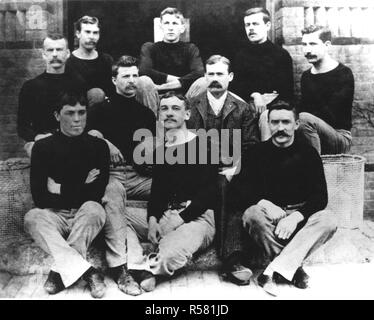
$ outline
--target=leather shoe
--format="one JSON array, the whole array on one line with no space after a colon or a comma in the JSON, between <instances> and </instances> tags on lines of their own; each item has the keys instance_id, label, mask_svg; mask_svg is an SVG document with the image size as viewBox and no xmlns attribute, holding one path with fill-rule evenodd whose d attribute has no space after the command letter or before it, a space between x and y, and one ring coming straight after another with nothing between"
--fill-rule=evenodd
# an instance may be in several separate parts
<instances>
[{"instance_id":1,"label":"leather shoe","mask_svg":"<svg viewBox=\"0 0 374 320\"><path fill-rule=\"evenodd\" d=\"M117 280L117 284L119 289L126 294L134 296L140 295L142 292L140 286L135 280L133 276L130 272L125 265L124 265L120 267L119 274Z\"/></svg>"},{"instance_id":2,"label":"leather shoe","mask_svg":"<svg viewBox=\"0 0 374 320\"><path fill-rule=\"evenodd\" d=\"M292 280L292 284L296 287L301 289L305 289L308 288L308 284L309 278L308 274L304 271L302 267L299 267L295 273L293 278Z\"/></svg>"},{"instance_id":3,"label":"leather shoe","mask_svg":"<svg viewBox=\"0 0 374 320\"><path fill-rule=\"evenodd\" d=\"M249 268L244 266L241 262L242 260L242 256L241 252L234 252L234 253L230 255L224 264L224 271L223 276L227 278L227 280L228 280L238 285L248 285L250 282L250 277L251 277L253 273L252 272Z\"/></svg>"},{"instance_id":4,"label":"leather shoe","mask_svg":"<svg viewBox=\"0 0 374 320\"><path fill-rule=\"evenodd\" d=\"M84 280L86 280L90 289L91 296L94 298L102 298L104 295L106 291L106 286L104 281L104 277L102 273L96 269L91 267L85 274L84 276Z\"/></svg>"},{"instance_id":5,"label":"leather shoe","mask_svg":"<svg viewBox=\"0 0 374 320\"><path fill-rule=\"evenodd\" d=\"M60 292L65 289L65 287L62 281L60 274L51 270L49 273L48 277L44 285L44 289L50 294L56 294Z\"/></svg>"},{"instance_id":6,"label":"leather shoe","mask_svg":"<svg viewBox=\"0 0 374 320\"><path fill-rule=\"evenodd\" d=\"M147 292L150 292L154 290L156 286L156 278L151 272L144 270L139 270L137 275L136 276L137 279L142 289Z\"/></svg>"},{"instance_id":7,"label":"leather shoe","mask_svg":"<svg viewBox=\"0 0 374 320\"><path fill-rule=\"evenodd\" d=\"M275 284L274 278L263 274L262 272L258 277L257 280L258 285L262 287L267 293L273 296L278 296L279 292L279 290L276 283Z\"/></svg>"}]
</instances>

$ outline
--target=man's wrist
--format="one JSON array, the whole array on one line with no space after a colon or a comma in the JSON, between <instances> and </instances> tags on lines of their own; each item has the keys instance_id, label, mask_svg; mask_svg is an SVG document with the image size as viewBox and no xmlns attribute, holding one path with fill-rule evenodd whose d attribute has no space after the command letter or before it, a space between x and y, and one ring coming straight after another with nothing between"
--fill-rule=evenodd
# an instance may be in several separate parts
<instances>
[{"instance_id":1,"label":"man's wrist","mask_svg":"<svg viewBox=\"0 0 374 320\"><path fill-rule=\"evenodd\" d=\"M294 212L289 215L288 214L288 218L294 219L296 222L298 224L304 220L304 216L298 211L296 211Z\"/></svg>"}]
</instances>

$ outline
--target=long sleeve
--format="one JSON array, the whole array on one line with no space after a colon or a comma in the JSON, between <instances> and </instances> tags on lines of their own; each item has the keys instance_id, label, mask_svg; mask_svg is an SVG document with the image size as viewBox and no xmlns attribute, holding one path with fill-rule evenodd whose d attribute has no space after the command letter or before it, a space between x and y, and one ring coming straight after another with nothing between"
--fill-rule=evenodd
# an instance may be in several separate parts
<instances>
[{"instance_id":1,"label":"long sleeve","mask_svg":"<svg viewBox=\"0 0 374 320\"><path fill-rule=\"evenodd\" d=\"M327 205L328 199L327 188L322 161L318 153L314 149L310 149L310 151L305 159L307 163L305 169L307 172L307 181L305 181L305 185L307 189L307 196L305 205L299 210L303 215L306 219L313 214L319 211L324 209Z\"/></svg>"},{"instance_id":2,"label":"long sleeve","mask_svg":"<svg viewBox=\"0 0 374 320\"><path fill-rule=\"evenodd\" d=\"M194 81L203 76L204 74L204 66L202 60L200 56L199 50L194 44L190 44L189 49L188 47L189 63L189 68L190 72L180 77L179 81L181 82L182 87L184 91L187 91Z\"/></svg>"},{"instance_id":3,"label":"long sleeve","mask_svg":"<svg viewBox=\"0 0 374 320\"><path fill-rule=\"evenodd\" d=\"M152 50L154 46L154 44L150 42L146 42L148 43L143 44L140 54L139 73L142 75L146 75L150 77L156 84L161 84L166 83L166 81L168 74L155 69L154 70L154 66L152 54Z\"/></svg>"},{"instance_id":4,"label":"long sleeve","mask_svg":"<svg viewBox=\"0 0 374 320\"><path fill-rule=\"evenodd\" d=\"M35 107L34 109L35 101L34 102L35 93L30 86L30 82L26 82L22 87L19 96L19 101L17 123L17 131L19 136L23 139L28 142L33 140L37 134L32 127L32 121L31 112L35 112Z\"/></svg>"},{"instance_id":5,"label":"long sleeve","mask_svg":"<svg viewBox=\"0 0 374 320\"><path fill-rule=\"evenodd\" d=\"M187 223L195 219L204 214L206 210L210 209L214 209L214 204L216 203L217 191L217 183L218 167L211 165L206 165L201 173L202 179L200 183L198 188L195 190L195 194L191 201L190 205L180 213L181 218Z\"/></svg>"},{"instance_id":6,"label":"long sleeve","mask_svg":"<svg viewBox=\"0 0 374 320\"><path fill-rule=\"evenodd\" d=\"M39 140L33 147L32 151L31 160L30 179L31 191L35 206L41 208L63 208L63 200L61 195L54 194L48 191L47 184L50 168L48 161L51 157L51 155L45 147L45 144L41 144Z\"/></svg>"},{"instance_id":7,"label":"long sleeve","mask_svg":"<svg viewBox=\"0 0 374 320\"><path fill-rule=\"evenodd\" d=\"M259 142L260 140L260 134L258 126L258 122L253 115L248 105L247 107L244 114L241 131L242 135L242 154L243 154L248 150L250 146L255 144Z\"/></svg>"},{"instance_id":8,"label":"long sleeve","mask_svg":"<svg viewBox=\"0 0 374 320\"><path fill-rule=\"evenodd\" d=\"M107 145L103 140L97 139L96 164L94 169L100 170L100 172L96 179L92 182L87 184L86 183L68 182L61 184L61 195L66 202L70 203L74 203L78 206L82 203L89 200L94 201L101 203L101 200L104 194L109 178L109 165L110 161L109 154L109 149Z\"/></svg>"},{"instance_id":9,"label":"long sleeve","mask_svg":"<svg viewBox=\"0 0 374 320\"><path fill-rule=\"evenodd\" d=\"M330 74L311 75L309 71L303 73L301 80L301 93L302 97L300 107L300 112L308 112L322 119L328 123L333 127L337 129L343 129L350 130L351 126L351 113L354 90L354 78L352 72L349 68L343 67L338 69Z\"/></svg>"},{"instance_id":10,"label":"long sleeve","mask_svg":"<svg viewBox=\"0 0 374 320\"><path fill-rule=\"evenodd\" d=\"M276 85L279 96L280 99L288 101L292 101L294 97L294 87L293 68L293 64L292 59L289 53L284 50L281 60L278 64L278 71L276 74L277 78L276 79Z\"/></svg>"},{"instance_id":11,"label":"long sleeve","mask_svg":"<svg viewBox=\"0 0 374 320\"><path fill-rule=\"evenodd\" d=\"M147 210L148 221L151 216L156 217L157 221L159 221L167 207L168 201L168 185L164 183L166 181L164 180L165 174L164 169L162 165L153 165L152 176L151 195L148 203Z\"/></svg>"}]
</instances>

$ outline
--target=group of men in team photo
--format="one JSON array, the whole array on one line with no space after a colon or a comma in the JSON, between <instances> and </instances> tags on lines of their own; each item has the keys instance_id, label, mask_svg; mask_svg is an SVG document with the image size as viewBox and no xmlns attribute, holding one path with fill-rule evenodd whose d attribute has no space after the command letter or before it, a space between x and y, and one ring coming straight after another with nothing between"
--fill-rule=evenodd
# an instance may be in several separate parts
<instances>
[{"instance_id":1,"label":"group of men in team photo","mask_svg":"<svg viewBox=\"0 0 374 320\"><path fill-rule=\"evenodd\" d=\"M25 140L25 151L31 159L30 184L35 207L25 215L25 229L40 247L51 255L54 261L44 287L49 294L55 294L72 285L82 278L86 280L93 298L102 298L106 291L104 272L90 264L87 259L88 247L100 232L104 237L108 271L123 292L133 296L154 290L160 279L172 275L187 264L192 257L213 246L222 262L221 276L237 285L249 285L252 277L251 254L260 253L263 269L256 281L267 293L277 296L279 283L288 283L300 288L307 288L309 277L303 268L303 261L334 235L337 226L333 213L326 209L328 197L326 181L320 155L347 153L351 145L352 109L354 81L351 69L330 57L331 32L326 26L310 25L300 34L304 56L312 66L301 75L301 99L294 96L293 61L288 51L268 39L271 23L270 13L265 8L250 8L243 14L243 28L249 41L229 59L218 52L203 62L196 44L180 41L185 28L185 18L178 9L168 7L161 12L160 19L163 41L147 42L139 49L139 58L125 55L114 61L111 56L96 49L102 27L97 17L83 16L75 24L78 47L70 53L67 39L62 34L48 34L44 40L42 52L46 67L42 74L24 83L20 92L17 126L19 136ZM147 200L147 209L131 211L126 206L128 200ZM144 251L143 242L148 242L152 252Z\"/></svg>"}]
</instances>

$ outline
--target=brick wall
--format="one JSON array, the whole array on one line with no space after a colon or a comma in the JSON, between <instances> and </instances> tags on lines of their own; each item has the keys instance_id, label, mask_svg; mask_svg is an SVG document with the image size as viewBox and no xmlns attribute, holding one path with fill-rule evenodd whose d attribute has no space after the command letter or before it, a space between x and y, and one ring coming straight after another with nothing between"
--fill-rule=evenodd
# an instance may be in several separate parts
<instances>
[{"instance_id":1,"label":"brick wall","mask_svg":"<svg viewBox=\"0 0 374 320\"><path fill-rule=\"evenodd\" d=\"M42 41L48 31L57 32L62 32L63 4L62 0L41 0L25 1L3 0L0 3L0 161L12 157L24 156L25 154L22 147L24 143L17 135L16 128L16 115L18 107L18 93L23 83L26 79L30 79L41 73L45 68L41 53Z\"/></svg>"}]
</instances>

